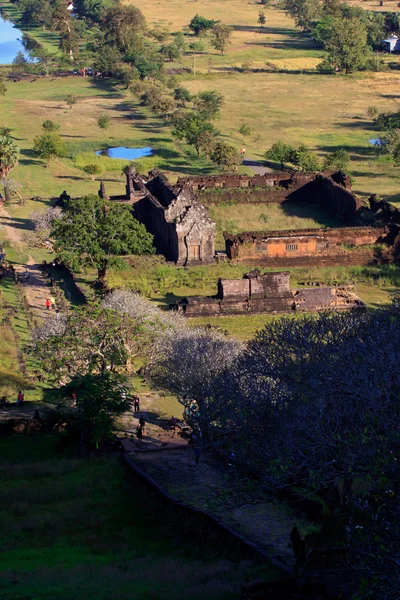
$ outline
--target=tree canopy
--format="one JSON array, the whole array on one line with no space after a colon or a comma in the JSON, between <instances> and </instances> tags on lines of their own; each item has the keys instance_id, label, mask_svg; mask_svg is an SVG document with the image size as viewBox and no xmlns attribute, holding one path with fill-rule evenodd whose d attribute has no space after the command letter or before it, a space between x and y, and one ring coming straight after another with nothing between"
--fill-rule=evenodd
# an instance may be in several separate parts
<instances>
[{"instance_id":1,"label":"tree canopy","mask_svg":"<svg viewBox=\"0 0 400 600\"><path fill-rule=\"evenodd\" d=\"M64 262L74 270L87 267L96 267L98 274L98 281L104 283L107 271L110 266L117 268L123 267L125 263L120 256L132 254L154 254L153 241L153 236L147 232L146 228L133 217L130 207L115 203L105 201L94 195L90 195L80 199L71 200L66 204L64 218L55 223L52 234L55 240L55 250L60 258Z\"/></svg>"}]
</instances>

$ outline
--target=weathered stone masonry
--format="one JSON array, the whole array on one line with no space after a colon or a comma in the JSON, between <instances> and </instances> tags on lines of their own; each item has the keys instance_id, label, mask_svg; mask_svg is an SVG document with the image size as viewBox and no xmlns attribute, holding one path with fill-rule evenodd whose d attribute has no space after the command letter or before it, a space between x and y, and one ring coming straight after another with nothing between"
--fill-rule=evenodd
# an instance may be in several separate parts
<instances>
[{"instance_id":1,"label":"weathered stone masonry","mask_svg":"<svg viewBox=\"0 0 400 600\"><path fill-rule=\"evenodd\" d=\"M353 286L328 287L315 287L290 290L289 272L272 272L261 275L257 269L245 275L242 279L229 280L219 279L218 284L218 294L214 297L204 297L198 296L186 298L171 307L181 312L186 316L219 316L235 314L287 312L295 311L312 312L332 309L339 310L348 310L364 308L364 304L354 292Z\"/></svg>"},{"instance_id":2,"label":"weathered stone masonry","mask_svg":"<svg viewBox=\"0 0 400 600\"><path fill-rule=\"evenodd\" d=\"M385 228L361 227L346 227L340 228L255 232L247 232L235 235L224 233L227 254L228 258L240 261L260 263L274 261L279 263L279 259L285 259L296 262L296 259L308 259L310 263L316 260L333 258L339 260L349 255L349 249L353 247L371 246L382 241L385 236ZM369 248L367 254L373 256L373 248Z\"/></svg>"},{"instance_id":3,"label":"weathered stone masonry","mask_svg":"<svg viewBox=\"0 0 400 600\"><path fill-rule=\"evenodd\" d=\"M132 190L132 181L134 189L134 203L133 208L135 217L146 226L149 232L154 235L154 242L158 252L164 255L168 261L172 261L178 265L192 265L209 263L214 261L215 247L216 225L210 218L207 210L199 201L197 197L191 190L179 187L172 187L165 176L155 170L150 173L147 180L136 174L130 174L127 189Z\"/></svg>"}]
</instances>

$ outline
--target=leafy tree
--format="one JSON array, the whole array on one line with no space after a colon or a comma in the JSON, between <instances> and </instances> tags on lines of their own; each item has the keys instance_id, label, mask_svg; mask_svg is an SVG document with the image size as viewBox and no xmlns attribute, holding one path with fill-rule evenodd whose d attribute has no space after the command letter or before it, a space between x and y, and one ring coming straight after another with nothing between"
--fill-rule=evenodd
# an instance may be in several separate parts
<instances>
[{"instance_id":1,"label":"leafy tree","mask_svg":"<svg viewBox=\"0 0 400 600\"><path fill-rule=\"evenodd\" d=\"M232 27L226 25L220 24L216 24L211 31L211 45L224 56L226 48L229 43L231 43L230 40L232 33Z\"/></svg>"},{"instance_id":2,"label":"leafy tree","mask_svg":"<svg viewBox=\"0 0 400 600\"><path fill-rule=\"evenodd\" d=\"M171 62L178 59L180 56L180 52L178 47L173 43L170 44L161 46L160 51L161 55L165 58Z\"/></svg>"},{"instance_id":3,"label":"leafy tree","mask_svg":"<svg viewBox=\"0 0 400 600\"><path fill-rule=\"evenodd\" d=\"M377 128L380 129L389 130L400 129L400 111L389 113L381 113L377 116L376 121Z\"/></svg>"},{"instance_id":4,"label":"leafy tree","mask_svg":"<svg viewBox=\"0 0 400 600\"><path fill-rule=\"evenodd\" d=\"M111 45L115 45L121 52L129 52L135 44L137 35L143 33L146 29L146 25L145 18L142 13L137 7L130 5L127 6L118 4L115 4L103 12L102 19L102 28L106 42Z\"/></svg>"},{"instance_id":5,"label":"leafy tree","mask_svg":"<svg viewBox=\"0 0 400 600\"><path fill-rule=\"evenodd\" d=\"M3 182L5 198L7 202L9 198L7 188L7 178L10 172L17 166L18 162L19 149L15 142L8 136L0 136L0 177L2 178Z\"/></svg>"},{"instance_id":6,"label":"leafy tree","mask_svg":"<svg viewBox=\"0 0 400 600\"><path fill-rule=\"evenodd\" d=\"M179 52L179 56L186 52L187 46L187 45L184 33L181 31L174 36L174 44L177 48Z\"/></svg>"},{"instance_id":7,"label":"leafy tree","mask_svg":"<svg viewBox=\"0 0 400 600\"><path fill-rule=\"evenodd\" d=\"M164 30L157 26L156 27L148 32L148 34L160 43L161 43L165 42L168 38L170 34L168 30Z\"/></svg>"},{"instance_id":8,"label":"leafy tree","mask_svg":"<svg viewBox=\"0 0 400 600\"><path fill-rule=\"evenodd\" d=\"M231 168L237 166L240 162L240 154L236 148L232 146L222 142L217 142L211 154L211 160L220 166L224 168Z\"/></svg>"},{"instance_id":9,"label":"leafy tree","mask_svg":"<svg viewBox=\"0 0 400 600\"><path fill-rule=\"evenodd\" d=\"M69 94L66 99L66 102L70 109L72 109L72 106L78 102L78 100L76 96L72 94Z\"/></svg>"},{"instance_id":10,"label":"leafy tree","mask_svg":"<svg viewBox=\"0 0 400 600\"><path fill-rule=\"evenodd\" d=\"M265 26L266 20L265 13L260 11L258 17L258 22L262 28L263 27Z\"/></svg>"},{"instance_id":11,"label":"leafy tree","mask_svg":"<svg viewBox=\"0 0 400 600\"><path fill-rule=\"evenodd\" d=\"M54 132L50 133L47 132L34 138L34 149L35 154L46 161L46 167L48 167L52 159L65 156L67 152L67 147L65 141L60 136L60 135Z\"/></svg>"},{"instance_id":12,"label":"leafy tree","mask_svg":"<svg viewBox=\"0 0 400 600\"><path fill-rule=\"evenodd\" d=\"M304 145L300 145L294 152L290 162L303 172L319 171L321 167L319 159L316 154L312 152Z\"/></svg>"},{"instance_id":13,"label":"leafy tree","mask_svg":"<svg viewBox=\"0 0 400 600\"><path fill-rule=\"evenodd\" d=\"M180 86L174 89L174 100L179 103L180 106L185 107L187 102L189 102L192 100L192 96L188 89L182 86Z\"/></svg>"},{"instance_id":14,"label":"leafy tree","mask_svg":"<svg viewBox=\"0 0 400 600\"><path fill-rule=\"evenodd\" d=\"M138 80L139 76L139 71L135 66L123 63L115 71L116 75L125 85L125 89L128 89L134 82Z\"/></svg>"},{"instance_id":15,"label":"leafy tree","mask_svg":"<svg viewBox=\"0 0 400 600\"><path fill-rule=\"evenodd\" d=\"M23 5L22 19L25 23L41 26L44 30L46 26L50 25L53 11L51 6L49 0L24 0Z\"/></svg>"},{"instance_id":16,"label":"leafy tree","mask_svg":"<svg viewBox=\"0 0 400 600\"><path fill-rule=\"evenodd\" d=\"M52 133L57 131L60 129L60 125L49 119L46 119L42 124L43 129L47 132L50 133Z\"/></svg>"},{"instance_id":17,"label":"leafy tree","mask_svg":"<svg viewBox=\"0 0 400 600\"><path fill-rule=\"evenodd\" d=\"M197 36L211 29L216 25L216 21L208 19L197 14L196 14L189 23L189 27L194 33Z\"/></svg>"},{"instance_id":18,"label":"leafy tree","mask_svg":"<svg viewBox=\"0 0 400 600\"><path fill-rule=\"evenodd\" d=\"M194 146L198 156L201 150L209 150L210 146L210 139L215 137L216 131L212 124L206 120L203 116L198 113L189 113L187 114L177 114L174 118L174 124L173 135L180 140L184 140L190 145Z\"/></svg>"},{"instance_id":19,"label":"leafy tree","mask_svg":"<svg viewBox=\"0 0 400 600\"><path fill-rule=\"evenodd\" d=\"M30 54L31 59L36 61L35 64L35 68L39 68L39 69L43 70L47 78L49 75L49 70L52 62L54 61L55 55L50 53L42 47L38 47L31 51Z\"/></svg>"},{"instance_id":20,"label":"leafy tree","mask_svg":"<svg viewBox=\"0 0 400 600\"><path fill-rule=\"evenodd\" d=\"M56 222L53 231L55 242L55 249L59 257L74 270L86 267L96 267L98 274L98 282L103 285L109 267L122 268L126 263L120 256L131 254L151 254L155 252L152 245L153 237L132 215L130 207L114 203L107 202L94 195L90 195L78 200L70 200L65 209L65 217L60 221Z\"/></svg>"},{"instance_id":21,"label":"leafy tree","mask_svg":"<svg viewBox=\"0 0 400 600\"><path fill-rule=\"evenodd\" d=\"M77 48L77 36L75 30L75 22L69 10L67 10L67 3L62 1L55 4L52 14L52 25L55 31L60 32L60 47L69 54L70 61L73 62L74 58L74 52Z\"/></svg>"},{"instance_id":22,"label":"leafy tree","mask_svg":"<svg viewBox=\"0 0 400 600\"><path fill-rule=\"evenodd\" d=\"M109 116L105 114L102 114L97 120L97 124L99 128L106 132L110 125L110 122L111 120Z\"/></svg>"},{"instance_id":23,"label":"leafy tree","mask_svg":"<svg viewBox=\"0 0 400 600\"><path fill-rule=\"evenodd\" d=\"M239 129L239 133L244 136L250 136L251 134L251 128L247 125L243 123L240 127Z\"/></svg>"},{"instance_id":24,"label":"leafy tree","mask_svg":"<svg viewBox=\"0 0 400 600\"><path fill-rule=\"evenodd\" d=\"M347 73L363 69L366 65L367 61L370 56L370 50L367 44L367 30L357 17L347 19L332 19L331 34L325 45L328 55L328 60L333 67L339 71L344 71Z\"/></svg>"},{"instance_id":25,"label":"leafy tree","mask_svg":"<svg viewBox=\"0 0 400 600\"><path fill-rule=\"evenodd\" d=\"M324 161L324 169L332 169L344 171L347 171L350 160L350 157L347 151L341 148L327 156Z\"/></svg>"},{"instance_id":26,"label":"leafy tree","mask_svg":"<svg viewBox=\"0 0 400 600\"><path fill-rule=\"evenodd\" d=\"M367 110L367 115L374 121L379 114L379 111L377 107L375 106L369 106Z\"/></svg>"},{"instance_id":27,"label":"leafy tree","mask_svg":"<svg viewBox=\"0 0 400 600\"><path fill-rule=\"evenodd\" d=\"M0 136L4 136L7 137L12 138L12 133L14 130L15 129L5 126L0 126Z\"/></svg>"},{"instance_id":28,"label":"leafy tree","mask_svg":"<svg viewBox=\"0 0 400 600\"><path fill-rule=\"evenodd\" d=\"M115 75L122 65L122 61L123 57L122 53L115 47L104 44L99 49L95 56L94 62L94 66L101 72L105 75ZM130 66L125 64L125 68L126 67Z\"/></svg>"},{"instance_id":29,"label":"leafy tree","mask_svg":"<svg viewBox=\"0 0 400 600\"><path fill-rule=\"evenodd\" d=\"M74 0L74 12L81 17L91 20L98 23L101 19L102 14L105 9L110 8L114 4L114 0Z\"/></svg>"},{"instance_id":30,"label":"leafy tree","mask_svg":"<svg viewBox=\"0 0 400 600\"><path fill-rule=\"evenodd\" d=\"M5 96L5 95L7 91L7 87L5 83L4 79L1 75L0 78L0 96Z\"/></svg>"},{"instance_id":31,"label":"leafy tree","mask_svg":"<svg viewBox=\"0 0 400 600\"><path fill-rule=\"evenodd\" d=\"M288 14L294 19L296 26L305 31L311 31L314 23L318 20L321 15L322 7L320 0L283 0L283 8L287 14Z\"/></svg>"},{"instance_id":32,"label":"leafy tree","mask_svg":"<svg viewBox=\"0 0 400 600\"><path fill-rule=\"evenodd\" d=\"M93 181L95 180L95 176L101 174L102 172L102 167L98 164L89 164L85 166L84 165L83 170L84 172L91 176L91 180Z\"/></svg>"},{"instance_id":33,"label":"leafy tree","mask_svg":"<svg viewBox=\"0 0 400 600\"><path fill-rule=\"evenodd\" d=\"M199 41L190 43L189 46L189 48L192 53L196 54L204 52L205 48L205 47L204 43L200 40Z\"/></svg>"},{"instance_id":34,"label":"leafy tree","mask_svg":"<svg viewBox=\"0 0 400 600\"><path fill-rule=\"evenodd\" d=\"M207 90L200 93L193 97L193 103L196 109L202 117L208 120L213 120L219 118L220 110L224 103L224 95L214 90Z\"/></svg>"},{"instance_id":35,"label":"leafy tree","mask_svg":"<svg viewBox=\"0 0 400 600\"><path fill-rule=\"evenodd\" d=\"M294 148L288 144L282 141L276 141L271 147L265 154L266 159L274 161L280 162L282 170L284 168L284 164L292 161L294 150Z\"/></svg>"},{"instance_id":36,"label":"leafy tree","mask_svg":"<svg viewBox=\"0 0 400 600\"><path fill-rule=\"evenodd\" d=\"M20 50L15 57L12 63L13 67L14 67L19 71L24 71L28 65L28 61L25 56Z\"/></svg>"},{"instance_id":37,"label":"leafy tree","mask_svg":"<svg viewBox=\"0 0 400 600\"><path fill-rule=\"evenodd\" d=\"M31 355L42 365L49 381L66 383L78 375L95 374L119 371L129 371L131 367L131 361L140 351L146 335L144 328L127 315L119 314L115 311L92 304L75 309L60 319L49 319L33 331L33 343L27 347Z\"/></svg>"}]
</instances>

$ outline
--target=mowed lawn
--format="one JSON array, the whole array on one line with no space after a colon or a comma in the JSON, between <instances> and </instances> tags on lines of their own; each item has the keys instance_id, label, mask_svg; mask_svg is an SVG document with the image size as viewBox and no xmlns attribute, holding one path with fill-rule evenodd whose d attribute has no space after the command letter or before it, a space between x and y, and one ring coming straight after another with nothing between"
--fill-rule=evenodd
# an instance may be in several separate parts
<instances>
[{"instance_id":1,"label":"mowed lawn","mask_svg":"<svg viewBox=\"0 0 400 600\"><path fill-rule=\"evenodd\" d=\"M2 529L0 548L2 555L0 570L0 595L3 600L29 599L42 600L69 600L82 597L88 600L176 599L185 598L188 592L193 599L230 599L238 597L242 585L257 572L246 563L234 563L181 534L179 527L157 503L147 495L144 487L133 478L118 458L83 460L74 459L74 450L63 456L57 450L58 437L39 435L4 436L0 440L0 471L2 486L2 502L0 510ZM256 575L263 576L259 568Z\"/></svg>"}]
</instances>

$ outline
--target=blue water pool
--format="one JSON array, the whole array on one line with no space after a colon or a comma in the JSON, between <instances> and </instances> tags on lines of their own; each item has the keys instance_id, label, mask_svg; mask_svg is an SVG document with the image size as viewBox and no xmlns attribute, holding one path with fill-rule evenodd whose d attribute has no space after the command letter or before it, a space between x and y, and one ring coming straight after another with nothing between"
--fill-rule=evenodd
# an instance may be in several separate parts
<instances>
[{"instance_id":1,"label":"blue water pool","mask_svg":"<svg viewBox=\"0 0 400 600\"><path fill-rule=\"evenodd\" d=\"M136 148L118 147L110 148L106 150L101 150L96 152L96 154L111 157L109 158L114 158L132 160L144 157L151 156L153 152L151 147Z\"/></svg>"},{"instance_id":2,"label":"blue water pool","mask_svg":"<svg viewBox=\"0 0 400 600\"><path fill-rule=\"evenodd\" d=\"M27 49L22 40L23 35L21 31L16 28L11 21L6 21L0 15L0 64L12 64L12 63L18 52L22 52L27 57Z\"/></svg>"}]
</instances>

